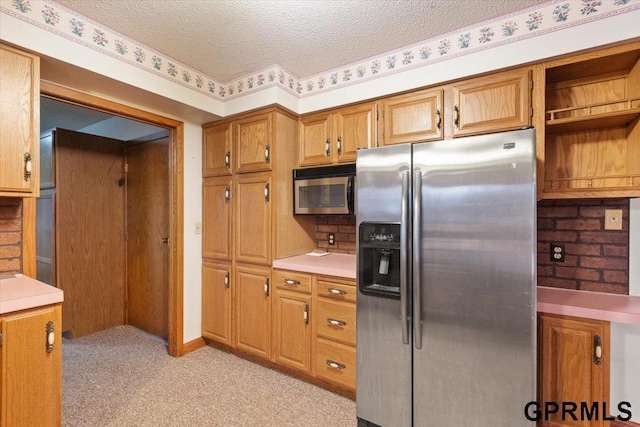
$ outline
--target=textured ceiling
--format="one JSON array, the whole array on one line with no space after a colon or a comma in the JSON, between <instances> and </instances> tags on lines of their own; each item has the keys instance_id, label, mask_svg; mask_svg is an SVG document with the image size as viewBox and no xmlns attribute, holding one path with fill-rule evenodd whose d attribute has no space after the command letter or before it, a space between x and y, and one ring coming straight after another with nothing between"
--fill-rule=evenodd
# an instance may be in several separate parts
<instances>
[{"instance_id":1,"label":"textured ceiling","mask_svg":"<svg viewBox=\"0 0 640 427\"><path fill-rule=\"evenodd\" d=\"M546 2L546 0L281 0L57 0L56 2L132 39L221 81L227 81L278 64L300 78L313 75L395 49Z\"/></svg>"}]
</instances>

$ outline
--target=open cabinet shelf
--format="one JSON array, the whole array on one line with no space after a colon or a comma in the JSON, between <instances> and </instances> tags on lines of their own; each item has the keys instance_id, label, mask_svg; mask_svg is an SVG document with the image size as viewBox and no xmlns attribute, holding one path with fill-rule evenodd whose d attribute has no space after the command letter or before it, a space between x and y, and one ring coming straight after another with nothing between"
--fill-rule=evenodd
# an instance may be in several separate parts
<instances>
[{"instance_id":1,"label":"open cabinet shelf","mask_svg":"<svg viewBox=\"0 0 640 427\"><path fill-rule=\"evenodd\" d=\"M545 65L545 165L543 198L636 197L640 195L640 42L550 62Z\"/></svg>"}]
</instances>

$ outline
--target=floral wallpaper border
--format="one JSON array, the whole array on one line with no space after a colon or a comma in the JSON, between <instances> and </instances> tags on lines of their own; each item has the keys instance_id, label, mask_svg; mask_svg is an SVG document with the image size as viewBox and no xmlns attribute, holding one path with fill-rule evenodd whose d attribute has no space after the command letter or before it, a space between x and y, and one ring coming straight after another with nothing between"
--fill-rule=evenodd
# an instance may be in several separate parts
<instances>
[{"instance_id":1,"label":"floral wallpaper border","mask_svg":"<svg viewBox=\"0 0 640 427\"><path fill-rule=\"evenodd\" d=\"M0 0L0 11L64 38L114 58L221 101L238 97L274 86L278 86L300 98L428 65L552 32L589 22L640 9L640 0L554 0L508 15L385 53L312 76L299 78L277 64L255 73L227 82L221 82L174 59L160 53L50 0Z\"/></svg>"}]
</instances>

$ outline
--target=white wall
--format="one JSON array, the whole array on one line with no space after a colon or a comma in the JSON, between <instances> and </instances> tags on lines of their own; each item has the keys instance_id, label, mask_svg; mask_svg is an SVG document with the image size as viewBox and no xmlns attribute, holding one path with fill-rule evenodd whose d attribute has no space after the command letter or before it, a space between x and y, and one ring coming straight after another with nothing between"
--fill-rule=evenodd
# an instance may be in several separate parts
<instances>
[{"instance_id":1,"label":"white wall","mask_svg":"<svg viewBox=\"0 0 640 427\"><path fill-rule=\"evenodd\" d=\"M640 422L640 325L634 325L611 323L611 370L610 395L612 405L617 405L618 402L627 401L632 404L633 421ZM629 269L629 294L640 298L640 198L630 200L629 230L630 234Z\"/></svg>"}]
</instances>

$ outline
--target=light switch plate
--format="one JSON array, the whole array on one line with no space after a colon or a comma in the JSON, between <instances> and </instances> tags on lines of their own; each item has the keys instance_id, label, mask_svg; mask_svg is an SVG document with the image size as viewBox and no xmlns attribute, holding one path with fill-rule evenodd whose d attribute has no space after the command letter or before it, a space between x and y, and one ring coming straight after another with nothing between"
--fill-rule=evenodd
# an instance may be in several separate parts
<instances>
[{"instance_id":1,"label":"light switch plate","mask_svg":"<svg viewBox=\"0 0 640 427\"><path fill-rule=\"evenodd\" d=\"M605 209L605 230L622 230L622 209Z\"/></svg>"}]
</instances>

